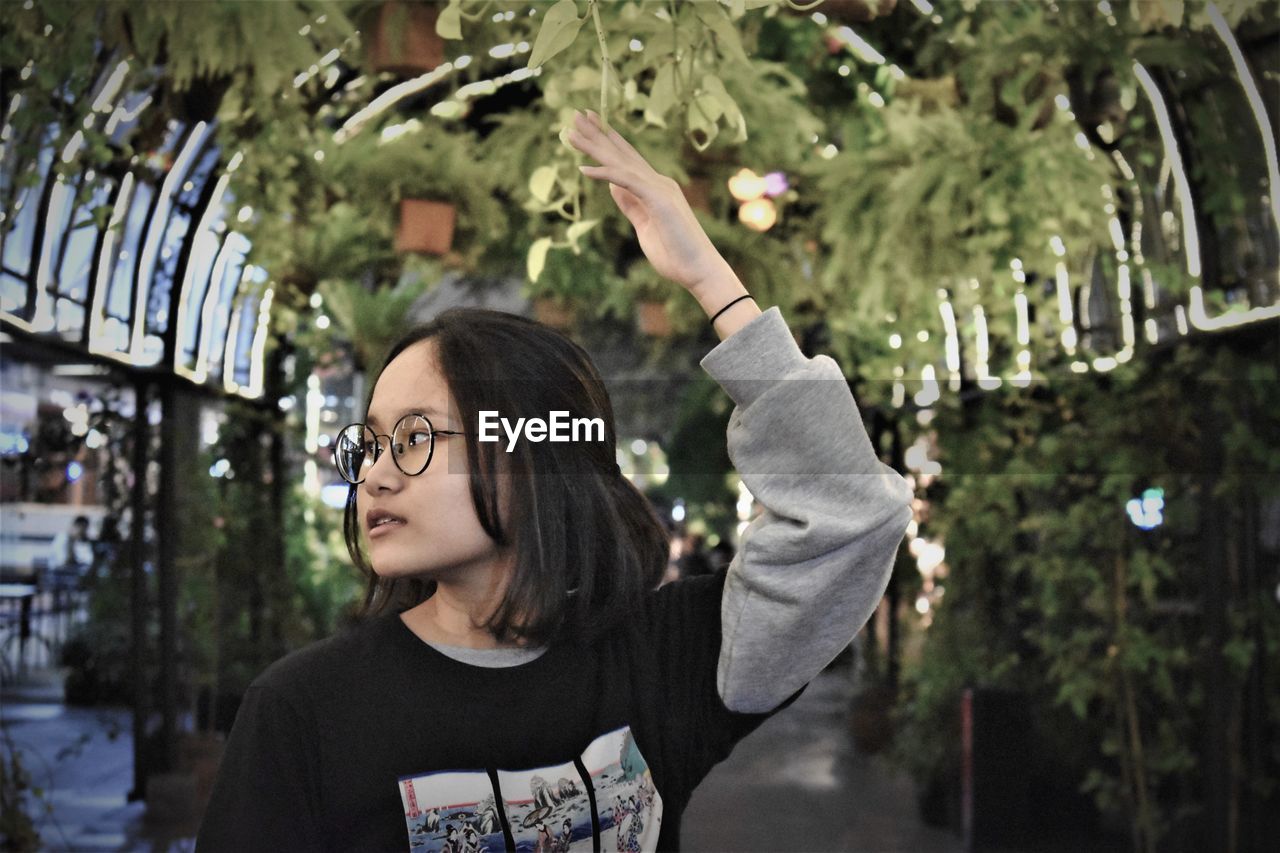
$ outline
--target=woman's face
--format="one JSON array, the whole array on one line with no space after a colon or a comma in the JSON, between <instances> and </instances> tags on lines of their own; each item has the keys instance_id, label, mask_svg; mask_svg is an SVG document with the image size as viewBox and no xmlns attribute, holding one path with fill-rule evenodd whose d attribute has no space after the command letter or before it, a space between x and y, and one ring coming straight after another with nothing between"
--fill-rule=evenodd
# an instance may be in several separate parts
<instances>
[{"instance_id":1,"label":"woman's face","mask_svg":"<svg viewBox=\"0 0 1280 853\"><path fill-rule=\"evenodd\" d=\"M357 490L358 517L368 545L371 564L377 576L389 579L418 576L448 582L477 576L476 569L497 569L501 556L496 544L481 526L472 501L464 435L436 436L434 454L428 467L419 475L407 476L396 465L386 447ZM399 418L408 411L426 414L436 430L462 430L446 381L434 361L435 343L428 338L405 349L384 370L376 383L366 420L378 435L390 434ZM376 508L406 520L370 537L368 513Z\"/></svg>"}]
</instances>

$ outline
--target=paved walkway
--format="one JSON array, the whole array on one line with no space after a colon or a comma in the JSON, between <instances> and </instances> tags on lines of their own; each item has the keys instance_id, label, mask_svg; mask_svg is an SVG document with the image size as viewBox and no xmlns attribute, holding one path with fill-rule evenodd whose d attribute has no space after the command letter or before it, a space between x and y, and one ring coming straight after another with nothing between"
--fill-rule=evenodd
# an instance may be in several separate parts
<instances>
[{"instance_id":1,"label":"paved walkway","mask_svg":"<svg viewBox=\"0 0 1280 853\"><path fill-rule=\"evenodd\" d=\"M848 731L847 717L852 688L846 670L837 668L820 675L791 707L771 718L738 745L728 759L716 767L694 794L683 816L681 848L690 853L769 851L911 851L915 853L939 853L964 849L960 837L925 825L919 818L911 779L881 757L856 755Z\"/></svg>"},{"instance_id":2,"label":"paved walkway","mask_svg":"<svg viewBox=\"0 0 1280 853\"><path fill-rule=\"evenodd\" d=\"M682 848L693 853L717 851L960 851L959 837L924 826L918 818L910 781L882 759L855 755L847 734L848 680L845 670L837 669L821 675L793 706L771 719L738 746L728 760L717 767L695 793L683 821ZM128 709L83 709L61 705L59 683L46 676L46 684L6 689L0 699L0 713L50 811L35 819L44 851L150 851L154 853L183 853L194 849L194 827L152 827L143 822L145 804L125 801L132 782L131 718Z\"/></svg>"},{"instance_id":3,"label":"paved walkway","mask_svg":"<svg viewBox=\"0 0 1280 853\"><path fill-rule=\"evenodd\" d=\"M21 760L31 778L31 787L40 789L40 796L29 790L26 805L41 839L40 851L92 853L99 851L149 851L153 853L182 853L193 850L195 827L154 827L144 822L145 803L126 801L133 779L131 712L126 708L71 708L61 703L61 680L53 673L36 671L29 682L0 691L0 718L21 755Z\"/></svg>"}]
</instances>

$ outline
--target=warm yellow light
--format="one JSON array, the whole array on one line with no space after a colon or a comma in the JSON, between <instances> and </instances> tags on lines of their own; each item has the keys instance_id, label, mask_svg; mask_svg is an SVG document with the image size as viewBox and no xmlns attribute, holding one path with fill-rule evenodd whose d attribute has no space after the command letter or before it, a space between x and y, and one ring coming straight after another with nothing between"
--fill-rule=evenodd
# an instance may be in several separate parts
<instances>
[{"instance_id":1,"label":"warm yellow light","mask_svg":"<svg viewBox=\"0 0 1280 853\"><path fill-rule=\"evenodd\" d=\"M761 232L766 231L775 224L777 217L777 212L772 200L765 198L757 198L742 205L739 210L739 220L750 228Z\"/></svg>"},{"instance_id":2,"label":"warm yellow light","mask_svg":"<svg viewBox=\"0 0 1280 853\"><path fill-rule=\"evenodd\" d=\"M743 168L728 181L728 188L735 199L742 202L758 199L765 194L766 186L765 178L756 174L749 169Z\"/></svg>"}]
</instances>

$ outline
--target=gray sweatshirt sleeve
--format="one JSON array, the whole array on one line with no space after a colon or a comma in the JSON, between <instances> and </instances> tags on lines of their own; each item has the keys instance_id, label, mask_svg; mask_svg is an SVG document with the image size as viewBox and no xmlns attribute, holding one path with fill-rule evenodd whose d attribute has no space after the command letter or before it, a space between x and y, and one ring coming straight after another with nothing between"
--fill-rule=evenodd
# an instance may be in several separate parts
<instances>
[{"instance_id":1,"label":"gray sweatshirt sleeve","mask_svg":"<svg viewBox=\"0 0 1280 853\"><path fill-rule=\"evenodd\" d=\"M722 642L716 679L720 697L731 711L756 713L772 710L816 676L848 644L873 613L886 588L896 552L910 520L912 492L905 479L877 458L841 369L829 356L804 357L777 307L772 307L710 351L699 363L736 403L727 430L727 453L746 486L764 509L747 527L727 573L721 604Z\"/></svg>"}]
</instances>

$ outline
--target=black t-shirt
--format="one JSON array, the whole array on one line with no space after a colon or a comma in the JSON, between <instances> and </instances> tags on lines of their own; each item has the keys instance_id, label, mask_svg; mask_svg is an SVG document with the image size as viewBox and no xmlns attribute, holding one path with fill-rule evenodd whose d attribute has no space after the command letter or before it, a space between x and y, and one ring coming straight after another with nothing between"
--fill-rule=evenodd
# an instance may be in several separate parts
<instances>
[{"instance_id":1,"label":"black t-shirt","mask_svg":"<svg viewBox=\"0 0 1280 853\"><path fill-rule=\"evenodd\" d=\"M803 687L772 712L742 715L725 708L716 687L723 573L673 582L651 593L640 613L591 647L559 642L528 663L495 669L454 660L418 638L394 613L374 618L276 661L251 684L238 713L196 842L199 853L299 850L367 851L578 850L678 850L680 817L694 788L736 743L803 693Z\"/></svg>"}]
</instances>

